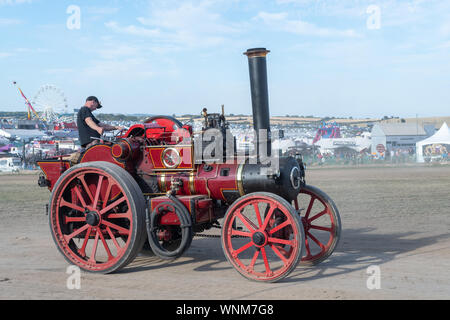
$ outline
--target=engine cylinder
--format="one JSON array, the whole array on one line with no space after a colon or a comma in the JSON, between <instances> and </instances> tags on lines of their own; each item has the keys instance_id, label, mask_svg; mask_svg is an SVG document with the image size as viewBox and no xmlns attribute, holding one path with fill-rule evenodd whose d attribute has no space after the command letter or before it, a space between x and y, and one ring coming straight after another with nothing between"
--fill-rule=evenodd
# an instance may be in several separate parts
<instances>
[{"instance_id":1,"label":"engine cylinder","mask_svg":"<svg viewBox=\"0 0 450 320\"><path fill-rule=\"evenodd\" d=\"M113 145L111 149L111 154L115 159L119 161L123 161L131 159L136 159L138 152L139 154L140 147L142 142L137 140L139 138L126 138L120 140Z\"/></svg>"}]
</instances>

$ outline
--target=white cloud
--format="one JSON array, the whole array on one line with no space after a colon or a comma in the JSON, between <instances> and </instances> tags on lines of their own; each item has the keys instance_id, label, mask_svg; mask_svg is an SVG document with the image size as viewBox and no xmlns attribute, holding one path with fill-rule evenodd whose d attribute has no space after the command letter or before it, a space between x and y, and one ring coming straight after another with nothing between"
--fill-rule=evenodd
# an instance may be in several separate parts
<instances>
[{"instance_id":1,"label":"white cloud","mask_svg":"<svg viewBox=\"0 0 450 320\"><path fill-rule=\"evenodd\" d=\"M120 79L147 79L154 76L155 73L152 60L144 45L138 41L134 44L130 41L122 41L113 36L109 36L101 39L97 47L93 49L90 47L82 50L85 54L89 54L92 58L87 64L87 67L83 68L82 74L91 78L115 80ZM131 29L125 29L129 31Z\"/></svg>"},{"instance_id":2,"label":"white cloud","mask_svg":"<svg viewBox=\"0 0 450 320\"><path fill-rule=\"evenodd\" d=\"M275 13L259 12L255 19L262 20L265 24L274 29L285 32L297 34L310 36L331 37L355 37L359 36L355 31L351 29L345 30L341 30L332 28L328 28L320 27L308 22L299 19L295 20L291 19L288 19L288 13L283 12L281 13Z\"/></svg>"},{"instance_id":3,"label":"white cloud","mask_svg":"<svg viewBox=\"0 0 450 320\"><path fill-rule=\"evenodd\" d=\"M105 26L118 33L151 38L155 41L152 44L153 48L158 51L173 50L177 50L177 48L202 48L210 46L222 45L233 36L240 34L243 31L242 24L232 22L223 18L222 14L219 13L214 1L204 1L194 4L189 2L167 7L163 5L160 7L154 6L150 8L148 14L137 18L139 24L135 25L121 26L115 21L108 22Z\"/></svg>"},{"instance_id":4,"label":"white cloud","mask_svg":"<svg viewBox=\"0 0 450 320\"><path fill-rule=\"evenodd\" d=\"M97 54L104 59L114 59L126 57L134 57L142 55L142 50L138 47L120 43L115 43L114 41L110 41L105 45L102 46L102 48L97 50Z\"/></svg>"},{"instance_id":5,"label":"white cloud","mask_svg":"<svg viewBox=\"0 0 450 320\"><path fill-rule=\"evenodd\" d=\"M211 7L211 3L205 1L197 5L193 5L192 3L182 3L179 7L168 9L155 9L148 18L139 18L138 21L145 25L151 26L155 26L159 28L163 28L169 31L178 32L183 30L187 33L200 35L201 34L210 34L217 33L221 34L234 33L239 31L238 28L234 27L230 22L224 21L221 14L214 11L214 8Z\"/></svg>"},{"instance_id":6,"label":"white cloud","mask_svg":"<svg viewBox=\"0 0 450 320\"><path fill-rule=\"evenodd\" d=\"M12 53L4 52L0 52L0 59L9 57L13 55Z\"/></svg>"},{"instance_id":7,"label":"white cloud","mask_svg":"<svg viewBox=\"0 0 450 320\"><path fill-rule=\"evenodd\" d=\"M29 53L33 54L44 53L48 53L49 51L48 49L40 48L29 48L19 47L21 48L16 48L14 51L18 53Z\"/></svg>"},{"instance_id":8,"label":"white cloud","mask_svg":"<svg viewBox=\"0 0 450 320\"><path fill-rule=\"evenodd\" d=\"M73 73L74 71L74 69L68 68L53 68L45 70L45 73L53 75L65 75L69 73Z\"/></svg>"},{"instance_id":9,"label":"white cloud","mask_svg":"<svg viewBox=\"0 0 450 320\"><path fill-rule=\"evenodd\" d=\"M23 21L22 20L14 19L4 18L0 18L0 26L11 25L17 25L23 23Z\"/></svg>"},{"instance_id":10,"label":"white cloud","mask_svg":"<svg viewBox=\"0 0 450 320\"><path fill-rule=\"evenodd\" d=\"M450 36L450 19L449 21L445 21L441 26L440 28L440 32L443 36L448 37L446 36Z\"/></svg>"},{"instance_id":11,"label":"white cloud","mask_svg":"<svg viewBox=\"0 0 450 320\"><path fill-rule=\"evenodd\" d=\"M83 70L82 75L92 78L101 78L108 77L119 79L125 79L129 77L135 80L138 79L144 79L152 77L154 74L149 63L146 59L140 58L125 58L127 59L107 60L100 60L92 61L90 66Z\"/></svg>"},{"instance_id":12,"label":"white cloud","mask_svg":"<svg viewBox=\"0 0 450 320\"><path fill-rule=\"evenodd\" d=\"M86 9L89 14L104 15L109 15L117 13L119 10L119 8L113 7L87 7Z\"/></svg>"},{"instance_id":13,"label":"white cloud","mask_svg":"<svg viewBox=\"0 0 450 320\"><path fill-rule=\"evenodd\" d=\"M127 26L125 27L119 26L119 24L115 21L111 21L106 23L105 22L105 26L110 29L118 33L123 34L138 36L145 37L154 37L159 35L160 34L159 30L155 29L150 29L138 26L132 25Z\"/></svg>"},{"instance_id":14,"label":"white cloud","mask_svg":"<svg viewBox=\"0 0 450 320\"><path fill-rule=\"evenodd\" d=\"M32 0L0 0L0 6L3 5L14 5L27 3L31 3L34 1Z\"/></svg>"}]
</instances>

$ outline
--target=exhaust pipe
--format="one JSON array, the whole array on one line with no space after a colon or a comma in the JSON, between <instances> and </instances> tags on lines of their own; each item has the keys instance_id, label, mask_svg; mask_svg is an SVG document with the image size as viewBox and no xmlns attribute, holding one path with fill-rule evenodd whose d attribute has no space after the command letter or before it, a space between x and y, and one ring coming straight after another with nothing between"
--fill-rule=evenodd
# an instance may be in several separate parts
<instances>
[{"instance_id":1,"label":"exhaust pipe","mask_svg":"<svg viewBox=\"0 0 450 320\"><path fill-rule=\"evenodd\" d=\"M270 51L265 48L252 48L254 49L249 49L244 53L248 58L251 92L253 119L253 125L256 135L256 144L258 159L260 158L260 147L266 144L267 146L267 156L271 157L271 139L270 122L268 90L267 75L266 56ZM268 134L260 136L261 130L264 130Z\"/></svg>"}]
</instances>

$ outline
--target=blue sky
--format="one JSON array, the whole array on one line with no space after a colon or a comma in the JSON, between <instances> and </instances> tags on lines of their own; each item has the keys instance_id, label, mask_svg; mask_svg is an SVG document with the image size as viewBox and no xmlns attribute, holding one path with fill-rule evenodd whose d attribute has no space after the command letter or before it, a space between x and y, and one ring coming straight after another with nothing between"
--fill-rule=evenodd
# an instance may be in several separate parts
<instances>
[{"instance_id":1,"label":"blue sky","mask_svg":"<svg viewBox=\"0 0 450 320\"><path fill-rule=\"evenodd\" d=\"M65 92L71 109L83 105L86 96L97 95L105 107L103 113L199 114L203 107L218 112L224 103L227 113L251 114L251 107L247 59L241 54L249 48L264 47L272 51L268 57L269 90L271 115L296 115L372 117L391 115L403 117L428 116L448 116L450 108L450 1L424 0L207 0L190 1L103 0L94 1L0 0L0 110L25 111L25 106L12 81L17 81L30 100L43 84L54 84ZM73 17L67 10L72 4L80 8L80 29L69 29L66 22Z\"/></svg>"}]
</instances>

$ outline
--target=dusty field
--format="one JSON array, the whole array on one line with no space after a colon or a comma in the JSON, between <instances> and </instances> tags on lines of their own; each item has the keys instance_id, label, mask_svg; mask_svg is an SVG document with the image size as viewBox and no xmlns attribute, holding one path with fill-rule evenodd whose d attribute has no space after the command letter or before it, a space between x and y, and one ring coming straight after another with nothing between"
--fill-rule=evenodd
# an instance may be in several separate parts
<instances>
[{"instance_id":1,"label":"dusty field","mask_svg":"<svg viewBox=\"0 0 450 320\"><path fill-rule=\"evenodd\" d=\"M191 247L182 258L169 264L160 262L156 258L142 255L120 273L108 275L99 275L82 273L80 290L69 290L66 285L67 278L66 269L68 265L56 248L51 237L44 209L50 195L48 191L37 186L37 175L0 175L0 299L450 299L450 167L373 168L347 169L314 169L307 172L308 183L324 190L334 199L340 211L343 228L341 240L334 254L327 260L316 267L295 269L284 281L272 284L255 283L244 279L233 269L224 256L218 239L195 238ZM368 290L366 283L368 278L367 268L373 264L380 268L381 289Z\"/></svg>"}]
</instances>

